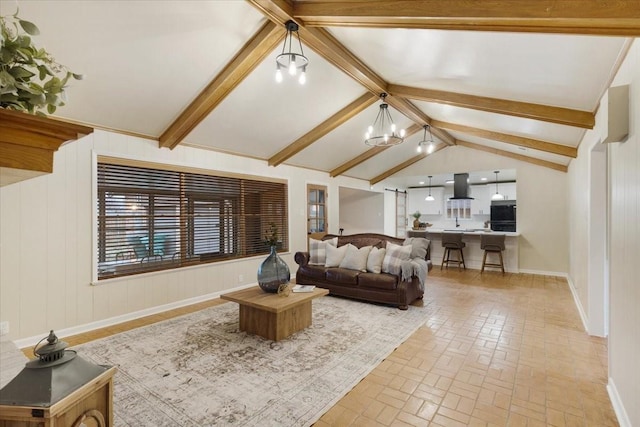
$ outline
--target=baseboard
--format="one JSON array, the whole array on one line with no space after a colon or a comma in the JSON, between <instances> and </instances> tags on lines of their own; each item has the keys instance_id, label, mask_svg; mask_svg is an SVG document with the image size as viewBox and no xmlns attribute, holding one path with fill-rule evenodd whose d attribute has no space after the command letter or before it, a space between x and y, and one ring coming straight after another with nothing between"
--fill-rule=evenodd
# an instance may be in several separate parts
<instances>
[{"instance_id":1,"label":"baseboard","mask_svg":"<svg viewBox=\"0 0 640 427\"><path fill-rule=\"evenodd\" d=\"M548 276L561 277L568 278L568 274L565 272L555 272L551 271L535 270L523 269L519 269L518 273L526 274L541 275Z\"/></svg>"},{"instance_id":2,"label":"baseboard","mask_svg":"<svg viewBox=\"0 0 640 427\"><path fill-rule=\"evenodd\" d=\"M616 387L612 378L609 377L607 386L607 390L615 413L620 427L633 427L627 413L621 400Z\"/></svg>"},{"instance_id":3,"label":"baseboard","mask_svg":"<svg viewBox=\"0 0 640 427\"><path fill-rule=\"evenodd\" d=\"M203 295L150 308L81 325L68 328L55 330L56 336L62 338L66 336L71 336L118 324L151 315L194 304L218 298L221 294L254 286L256 286L256 282L250 284L244 285L221 291ZM18 348L32 347L48 335L49 330L39 335L16 340L14 342Z\"/></svg>"},{"instance_id":4,"label":"baseboard","mask_svg":"<svg viewBox=\"0 0 640 427\"><path fill-rule=\"evenodd\" d=\"M575 304L577 308L584 328L586 332L590 335L588 325L588 318L585 312L578 295L575 288L574 284L570 277L567 277L567 279Z\"/></svg>"}]
</instances>

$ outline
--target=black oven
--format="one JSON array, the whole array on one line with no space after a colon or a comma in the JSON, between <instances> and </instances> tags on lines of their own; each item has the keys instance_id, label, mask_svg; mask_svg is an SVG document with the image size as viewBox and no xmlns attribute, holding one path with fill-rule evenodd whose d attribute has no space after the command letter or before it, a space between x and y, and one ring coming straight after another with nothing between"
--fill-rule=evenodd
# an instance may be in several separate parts
<instances>
[{"instance_id":1,"label":"black oven","mask_svg":"<svg viewBox=\"0 0 640 427\"><path fill-rule=\"evenodd\" d=\"M516 200L505 200L503 201L491 201L491 212L490 219L491 229L495 231L501 231L516 232Z\"/></svg>"}]
</instances>

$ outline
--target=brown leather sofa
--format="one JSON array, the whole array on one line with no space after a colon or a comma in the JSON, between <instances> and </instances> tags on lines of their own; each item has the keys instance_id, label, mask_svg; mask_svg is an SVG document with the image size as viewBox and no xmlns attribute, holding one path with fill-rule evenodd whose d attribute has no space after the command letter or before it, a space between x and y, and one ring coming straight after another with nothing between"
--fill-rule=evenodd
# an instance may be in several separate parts
<instances>
[{"instance_id":1,"label":"brown leather sofa","mask_svg":"<svg viewBox=\"0 0 640 427\"><path fill-rule=\"evenodd\" d=\"M293 258L299 266L296 275L296 284L314 285L329 290L331 295L347 297L371 302L382 303L396 306L402 310L408 309L408 305L418 299L422 299L424 292L417 277L413 276L411 281L403 281L400 276L387 273L373 273L336 267L327 267L309 264L310 252L297 252ZM326 240L338 237L338 247L351 243L359 248L366 246L375 246L379 248L385 248L388 241L403 246L404 239L373 233L363 233L345 236L327 235L321 239ZM429 243L425 257L429 271L432 267Z\"/></svg>"}]
</instances>

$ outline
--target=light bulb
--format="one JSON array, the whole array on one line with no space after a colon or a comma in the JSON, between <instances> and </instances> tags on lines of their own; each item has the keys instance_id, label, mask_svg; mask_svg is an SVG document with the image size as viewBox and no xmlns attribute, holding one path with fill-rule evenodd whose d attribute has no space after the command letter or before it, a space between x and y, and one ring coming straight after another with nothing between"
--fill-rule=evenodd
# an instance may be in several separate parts
<instances>
[{"instance_id":1,"label":"light bulb","mask_svg":"<svg viewBox=\"0 0 640 427\"><path fill-rule=\"evenodd\" d=\"M292 55L292 58L290 62L289 69L288 67L289 74L293 76L296 75L297 69L295 59L295 55Z\"/></svg>"},{"instance_id":2,"label":"light bulb","mask_svg":"<svg viewBox=\"0 0 640 427\"><path fill-rule=\"evenodd\" d=\"M281 83L283 79L282 73L280 69L280 67L278 67L277 71L276 69L275 79L277 83Z\"/></svg>"},{"instance_id":3,"label":"light bulb","mask_svg":"<svg viewBox=\"0 0 640 427\"><path fill-rule=\"evenodd\" d=\"M405 129L401 129L400 131L400 135L403 139L404 138L406 131L405 133Z\"/></svg>"},{"instance_id":4,"label":"light bulb","mask_svg":"<svg viewBox=\"0 0 640 427\"><path fill-rule=\"evenodd\" d=\"M374 133L373 132L373 126L370 125L367 129L367 133L370 134Z\"/></svg>"},{"instance_id":5,"label":"light bulb","mask_svg":"<svg viewBox=\"0 0 640 427\"><path fill-rule=\"evenodd\" d=\"M396 127L395 123L392 123L391 126L391 132L394 133L395 133L396 129Z\"/></svg>"},{"instance_id":6,"label":"light bulb","mask_svg":"<svg viewBox=\"0 0 640 427\"><path fill-rule=\"evenodd\" d=\"M422 151L422 145L420 142L417 147L417 153L421 153Z\"/></svg>"},{"instance_id":7,"label":"light bulb","mask_svg":"<svg viewBox=\"0 0 640 427\"><path fill-rule=\"evenodd\" d=\"M365 134L365 138L367 141L370 137L370 134L371 133L367 132Z\"/></svg>"},{"instance_id":8,"label":"light bulb","mask_svg":"<svg viewBox=\"0 0 640 427\"><path fill-rule=\"evenodd\" d=\"M388 134L385 133L384 136L384 138L385 144L388 140Z\"/></svg>"},{"instance_id":9,"label":"light bulb","mask_svg":"<svg viewBox=\"0 0 640 427\"><path fill-rule=\"evenodd\" d=\"M432 142L427 148L427 153L430 154L434 151L434 145Z\"/></svg>"},{"instance_id":10,"label":"light bulb","mask_svg":"<svg viewBox=\"0 0 640 427\"><path fill-rule=\"evenodd\" d=\"M304 85L306 82L306 73L304 69L303 69L298 79L298 82L302 85Z\"/></svg>"}]
</instances>

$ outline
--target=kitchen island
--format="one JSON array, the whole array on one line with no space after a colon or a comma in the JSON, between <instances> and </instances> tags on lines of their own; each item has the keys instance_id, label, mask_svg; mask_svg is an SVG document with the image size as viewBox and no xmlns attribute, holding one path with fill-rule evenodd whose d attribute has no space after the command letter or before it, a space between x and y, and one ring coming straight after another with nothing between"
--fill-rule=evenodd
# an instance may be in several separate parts
<instances>
[{"instance_id":1,"label":"kitchen island","mask_svg":"<svg viewBox=\"0 0 640 427\"><path fill-rule=\"evenodd\" d=\"M423 237L431 240L431 257L434 267L438 269L441 264L444 251L442 244L442 234L449 232L463 234L463 242L467 243L463 250L466 267L480 270L482 265L482 260L484 252L480 247L480 237L484 234L505 234L505 249L503 252L504 263L506 272L519 273L518 252L518 242L520 234L515 232L492 231L488 229L440 229L428 228L425 230L407 230L407 237ZM493 262L495 254L489 254L487 262ZM499 269L487 267L484 271L499 271Z\"/></svg>"}]
</instances>

